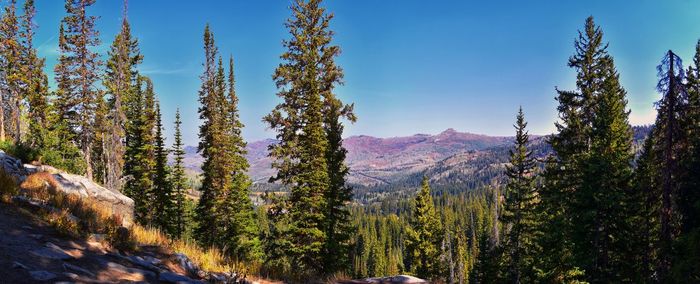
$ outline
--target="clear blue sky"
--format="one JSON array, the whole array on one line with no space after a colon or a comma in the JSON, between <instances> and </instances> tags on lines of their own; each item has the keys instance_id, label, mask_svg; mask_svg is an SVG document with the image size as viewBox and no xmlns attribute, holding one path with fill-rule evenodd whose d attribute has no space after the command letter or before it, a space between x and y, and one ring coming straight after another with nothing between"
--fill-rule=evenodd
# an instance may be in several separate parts
<instances>
[{"instance_id":1,"label":"clear blue sky","mask_svg":"<svg viewBox=\"0 0 700 284\"><path fill-rule=\"evenodd\" d=\"M355 103L359 121L346 128L346 135L366 134L382 137L439 132L447 128L494 135L512 135L512 122L519 104L524 107L532 134L552 133L555 116L554 86L569 90L573 86L574 73L566 67L567 58L573 53L573 40L588 15L593 15L604 31L624 86L627 90L632 124L652 123L654 117L653 102L657 100L655 67L667 49L673 49L689 63L700 32L700 1L686 0L662 1L650 0L632 1L612 0L590 1L491 1L333 0L324 5L336 15L331 27L336 33L335 41L344 51L337 61L345 70L346 84L337 91L344 101ZM260 120L278 102L271 76L282 52L281 40L288 36L282 22L289 16L289 1L209 1L131 0L129 4L129 18L145 59L140 71L152 77L161 101L166 125L171 126L176 106L182 109L186 144L197 144L197 94L203 54L201 38L204 25L210 22L221 53L234 55L241 116L246 126L243 136L250 141L275 136ZM36 39L41 55L48 58L48 70L53 81L53 68L57 54L58 23L64 14L63 0L39 0L37 4L39 29ZM104 45L98 50L104 55L120 26L122 1L98 0L88 13L101 17L97 24Z\"/></svg>"}]
</instances>

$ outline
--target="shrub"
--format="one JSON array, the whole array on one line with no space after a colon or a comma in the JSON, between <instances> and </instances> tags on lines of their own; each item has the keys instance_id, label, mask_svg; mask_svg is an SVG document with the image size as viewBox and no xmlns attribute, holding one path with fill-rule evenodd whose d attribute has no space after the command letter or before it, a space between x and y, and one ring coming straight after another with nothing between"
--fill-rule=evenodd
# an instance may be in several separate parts
<instances>
[{"instance_id":1,"label":"shrub","mask_svg":"<svg viewBox=\"0 0 700 284\"><path fill-rule=\"evenodd\" d=\"M5 140L6 141L0 141L0 149L9 155L21 160L24 163L30 163L39 159L39 152L28 145L20 143L21 144L15 144L9 141Z\"/></svg>"},{"instance_id":2,"label":"shrub","mask_svg":"<svg viewBox=\"0 0 700 284\"><path fill-rule=\"evenodd\" d=\"M8 174L0 167L0 194L5 200L9 200L12 196L17 195L18 191L17 183L16 178Z\"/></svg>"},{"instance_id":3,"label":"shrub","mask_svg":"<svg viewBox=\"0 0 700 284\"><path fill-rule=\"evenodd\" d=\"M57 212L52 212L48 214L47 219L48 223L50 224L60 233L67 236L76 237L80 236L81 234L77 221L75 219L76 217L72 216L68 210L64 209Z\"/></svg>"}]
</instances>

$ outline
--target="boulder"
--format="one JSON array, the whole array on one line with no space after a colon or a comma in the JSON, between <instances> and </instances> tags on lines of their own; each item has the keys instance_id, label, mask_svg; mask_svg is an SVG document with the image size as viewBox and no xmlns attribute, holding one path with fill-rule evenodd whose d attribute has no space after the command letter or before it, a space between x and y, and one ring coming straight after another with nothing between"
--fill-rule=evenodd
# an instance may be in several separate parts
<instances>
[{"instance_id":1,"label":"boulder","mask_svg":"<svg viewBox=\"0 0 700 284\"><path fill-rule=\"evenodd\" d=\"M59 260L70 260L75 259L61 248L52 243L48 242L45 245L45 247L29 251L32 254L36 256L48 259Z\"/></svg>"},{"instance_id":2,"label":"boulder","mask_svg":"<svg viewBox=\"0 0 700 284\"><path fill-rule=\"evenodd\" d=\"M46 281L51 280L57 277L57 275L53 273L46 271L41 270L37 271L32 271L31 270L30 275L34 280L39 281Z\"/></svg>"},{"instance_id":3,"label":"boulder","mask_svg":"<svg viewBox=\"0 0 700 284\"><path fill-rule=\"evenodd\" d=\"M125 226L132 224L134 211L134 201L130 198L120 193L109 190L82 176L62 172L53 175L59 185L57 190L70 194L76 194L84 198L88 198L99 205L110 209L113 214L121 216Z\"/></svg>"},{"instance_id":4,"label":"boulder","mask_svg":"<svg viewBox=\"0 0 700 284\"><path fill-rule=\"evenodd\" d=\"M91 180L79 175L70 174L47 165L39 165L23 164L20 160L8 155L4 152L0 150L0 168L10 175L16 177L19 183L24 181L28 175L41 172L47 172L55 179L58 186L56 189L65 193L78 195L82 198L87 198L93 201L103 208L109 208L113 214L118 215L122 218L124 227L132 224L134 211L134 201L128 197L117 191L113 191L105 188L96 183Z\"/></svg>"},{"instance_id":5,"label":"boulder","mask_svg":"<svg viewBox=\"0 0 700 284\"><path fill-rule=\"evenodd\" d=\"M16 177L18 182L22 182L27 176L27 172L22 163L21 160L15 158L11 156L6 154L4 151L0 150L0 168L9 175Z\"/></svg>"},{"instance_id":6,"label":"boulder","mask_svg":"<svg viewBox=\"0 0 700 284\"><path fill-rule=\"evenodd\" d=\"M180 284L185 283L203 283L200 281L196 281L185 276L184 276L170 272L165 271L165 272L160 273L158 279L161 283L176 283Z\"/></svg>"},{"instance_id":7,"label":"boulder","mask_svg":"<svg viewBox=\"0 0 700 284\"><path fill-rule=\"evenodd\" d=\"M175 260L188 274L193 275L199 276L199 275L201 271L197 265L190 260L187 256L187 255L180 253L175 253L174 256Z\"/></svg>"}]
</instances>

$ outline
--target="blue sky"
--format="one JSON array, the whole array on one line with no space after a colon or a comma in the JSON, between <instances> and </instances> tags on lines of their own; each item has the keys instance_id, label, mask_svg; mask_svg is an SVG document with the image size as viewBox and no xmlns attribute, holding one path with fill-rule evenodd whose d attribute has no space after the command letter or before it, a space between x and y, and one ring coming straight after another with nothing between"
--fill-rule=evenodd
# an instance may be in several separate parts
<instances>
[{"instance_id":1,"label":"blue sky","mask_svg":"<svg viewBox=\"0 0 700 284\"><path fill-rule=\"evenodd\" d=\"M384 137L439 132L447 128L494 135L512 135L514 117L519 105L523 106L532 133L540 134L551 133L556 119L554 87L572 89L576 75L565 64L573 50L573 40L589 14L602 26L628 96L632 124L652 123L654 118L653 102L657 100L655 67L667 49L672 49L689 63L700 34L700 1L686 0L657 1L651 0L628 1L616 0L586 1L494 1L332 0L324 4L335 16L331 27L336 33L335 42L344 50L337 63L345 70L345 84L336 91L346 102L355 102L359 121L346 127L346 136L362 134ZM229 1L130 0L129 18L145 59L140 71L152 78L164 112L164 124L171 126L177 106L183 113L185 142L191 146L197 144L197 95L202 58L202 32L205 24L210 23L220 50L224 55L232 54L236 62L235 70L245 139L252 141L275 136L260 120L278 101L271 75L283 50L280 42L288 36L283 24L289 13L287 0ZM57 49L58 23L64 15L63 0L38 0L36 22L40 26L35 40L41 56L47 57L47 70L52 81ZM97 24L103 44L98 51L104 55L118 30L121 21L122 0L99 0L88 12L100 17Z\"/></svg>"}]
</instances>

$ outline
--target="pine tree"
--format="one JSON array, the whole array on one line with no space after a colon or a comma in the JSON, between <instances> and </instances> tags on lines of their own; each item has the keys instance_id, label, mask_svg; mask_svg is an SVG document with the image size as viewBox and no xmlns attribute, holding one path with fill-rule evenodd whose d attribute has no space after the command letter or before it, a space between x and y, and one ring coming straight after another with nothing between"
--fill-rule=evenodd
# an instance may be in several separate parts
<instances>
[{"instance_id":1,"label":"pine tree","mask_svg":"<svg viewBox=\"0 0 700 284\"><path fill-rule=\"evenodd\" d=\"M124 173L127 177L127 181L125 185L125 194L133 199L135 203L135 217L137 221L143 224L150 224L152 220L153 206L153 182L155 162L155 139L154 135L155 125L155 97L151 80L140 75L137 79L137 87L133 98L130 102L129 111L127 115L133 117L131 121L128 125Z\"/></svg>"},{"instance_id":2,"label":"pine tree","mask_svg":"<svg viewBox=\"0 0 700 284\"><path fill-rule=\"evenodd\" d=\"M661 64L657 67L659 79L657 89L663 96L658 103L657 116L654 133L658 135L657 151L660 162L659 170L661 190L660 229L659 248L657 266L658 280L662 282L668 281L672 262L672 250L673 240L678 236L678 218L677 205L674 197L678 194L679 180L681 169L678 164L679 154L686 153L686 139L681 121L687 109L687 94L683 81L685 76L681 59L675 54L669 50L664 57Z\"/></svg>"},{"instance_id":3,"label":"pine tree","mask_svg":"<svg viewBox=\"0 0 700 284\"><path fill-rule=\"evenodd\" d=\"M27 141L29 146L40 151L51 151L47 147L47 143L50 128L54 126L48 123L48 118L50 110L48 95L48 81L47 76L43 71L45 63L44 58L38 58L37 51L33 44L34 31L37 25L33 22L36 11L33 0L26 0L24 4L24 14L21 19L21 23L22 29L21 34L23 51L22 55L25 77L25 82L24 93L29 107L28 114L29 125Z\"/></svg>"},{"instance_id":4,"label":"pine tree","mask_svg":"<svg viewBox=\"0 0 700 284\"><path fill-rule=\"evenodd\" d=\"M613 281L615 276L609 273L614 265L622 265L618 260L609 258L624 251L624 245L619 243L611 244L610 236L625 235L625 218L608 220L605 216L619 216L624 214L625 194L629 189L631 155L630 150L630 132L625 109L625 92L620 85L612 58L607 52L607 44L603 43L601 29L596 26L591 16L586 21L585 28L575 41L576 53L569 60L569 66L577 71L576 91L558 91L559 111L560 122L555 124L559 132L548 140L556 155L547 161L544 186L541 190L540 214L543 219L542 230L548 232L539 239L545 255L540 265L543 279L569 279L581 274L579 268L591 273L590 281ZM601 180L597 175L615 166L615 171L604 173L610 176L609 184ZM601 197L609 192L614 197L609 200ZM576 219L577 225L571 224Z\"/></svg>"},{"instance_id":5,"label":"pine tree","mask_svg":"<svg viewBox=\"0 0 700 284\"><path fill-rule=\"evenodd\" d=\"M74 137L67 136L73 141L65 141L69 143L74 143L80 146L85 162L85 177L93 179L92 155L94 127L94 118L97 105L98 93L94 85L99 78L99 70L101 63L97 54L91 50L100 45L99 34L95 29L95 21L97 17L88 15L87 10L96 0L67 0L65 6L67 14L61 22L59 37L59 47L61 54L55 70L59 90L58 95L58 108L61 112L62 119L67 120L70 131L74 133Z\"/></svg>"},{"instance_id":6,"label":"pine tree","mask_svg":"<svg viewBox=\"0 0 700 284\"><path fill-rule=\"evenodd\" d=\"M175 196L172 184L170 183L169 170L167 163L168 153L168 149L166 149L163 134L163 129L160 105L157 101L155 104L155 126L154 149L153 194L153 224L164 232L171 236L175 234L174 222L172 221L176 218L174 215L174 206Z\"/></svg>"},{"instance_id":7,"label":"pine tree","mask_svg":"<svg viewBox=\"0 0 700 284\"><path fill-rule=\"evenodd\" d=\"M108 146L106 154L106 176L105 187L114 190L122 190L122 175L123 175L126 132L133 117L128 117L126 108L130 105L128 101L132 99L138 74L136 68L142 62L143 58L139 51L137 39L132 37L130 25L128 21L126 4L125 2L121 31L116 36L108 53L109 57L106 63L105 77L103 81L108 97L108 122L106 126L109 130L106 142Z\"/></svg>"},{"instance_id":8,"label":"pine tree","mask_svg":"<svg viewBox=\"0 0 700 284\"><path fill-rule=\"evenodd\" d=\"M213 35L207 25L204 33L205 55L205 70L202 76L202 88L200 92L200 118L204 121L200 128L200 142L199 149L205 159L203 170L202 192L197 209L198 224L197 233L199 240L205 245L215 245L221 248L225 248L228 255L238 260L256 261L260 256L259 250L260 244L257 234L257 226L252 202L249 196L250 180L247 175L248 163L244 156L246 144L241 135L243 125L239 118L232 57L229 62L229 72L227 81L221 56L218 60L218 64L213 63L217 53Z\"/></svg>"},{"instance_id":9,"label":"pine tree","mask_svg":"<svg viewBox=\"0 0 700 284\"><path fill-rule=\"evenodd\" d=\"M629 113L626 109L626 93L619 83L619 76L615 69L612 57L603 57L599 65L604 79L601 84L601 90L597 96L592 125L590 153L585 161L584 176L584 183L580 192L582 197L579 204L586 204L589 213L584 213L578 221L584 228L589 225L588 242L592 244L593 253L584 269L590 273L589 278L591 282L605 283L630 280L635 275L631 263L622 256L636 253L628 251L626 238L630 236L631 226L636 225L627 223L629 198L628 194L631 186L633 153L632 152L632 129L628 122Z\"/></svg>"},{"instance_id":10,"label":"pine tree","mask_svg":"<svg viewBox=\"0 0 700 284\"><path fill-rule=\"evenodd\" d=\"M440 247L443 237L443 228L439 217L435 209L431 195L427 177L423 177L422 186L415 198L413 212L411 219L411 227L407 237L406 250L407 254L406 259L408 261L407 268L411 271L415 272L418 277L434 280L440 279L442 268L440 264Z\"/></svg>"},{"instance_id":11,"label":"pine tree","mask_svg":"<svg viewBox=\"0 0 700 284\"><path fill-rule=\"evenodd\" d=\"M700 40L696 45L696 52L693 58L693 63L688 69L686 79L687 104L684 117L681 118L683 127L684 135L687 139L686 154L679 155L679 173L675 173L681 179L676 199L680 221L678 238L674 242L674 251L672 269L672 279L676 282L690 282L700 279L700 256L696 255L700 248L700 202L700 178L697 173L700 169Z\"/></svg>"},{"instance_id":12,"label":"pine tree","mask_svg":"<svg viewBox=\"0 0 700 284\"><path fill-rule=\"evenodd\" d=\"M630 194L631 200L630 205L631 208L629 216L631 224L637 224L633 228L631 235L626 238L630 243L631 251L636 252L635 256L628 259L636 266L637 278L634 282L643 283L649 283L654 281L655 275L656 257L658 253L658 243L660 226L659 219L660 215L659 213L661 197L659 184L658 165L659 160L654 149L656 135L653 129L644 142L643 149L637 161L637 166L634 173L632 194Z\"/></svg>"},{"instance_id":13,"label":"pine tree","mask_svg":"<svg viewBox=\"0 0 700 284\"><path fill-rule=\"evenodd\" d=\"M533 267L536 250L535 238L537 237L537 223L535 209L537 192L534 181L535 175L535 161L531 153L528 149L529 135L525 128L527 127L522 109L520 107L516 122L515 151L511 150L510 166L507 167L506 175L510 178L506 188L504 209L500 219L507 229L503 249L507 255L507 265L508 269L506 278L510 283L535 282Z\"/></svg>"},{"instance_id":14,"label":"pine tree","mask_svg":"<svg viewBox=\"0 0 700 284\"><path fill-rule=\"evenodd\" d=\"M202 166L203 176L202 185L200 189L201 195L196 210L197 224L196 235L199 242L205 246L213 246L216 242L216 237L220 232L216 222L216 199L224 185L223 177L216 173L217 159L221 157L220 149L221 145L217 143L215 135L220 135L220 129L221 125L217 123L217 104L221 103L217 98L215 81L217 49L214 43L213 35L208 24L204 32L204 49L205 53L204 72L200 77L202 84L199 93L199 99L200 103L199 114L202 121L199 131L200 140L198 150L205 160Z\"/></svg>"},{"instance_id":15,"label":"pine tree","mask_svg":"<svg viewBox=\"0 0 700 284\"><path fill-rule=\"evenodd\" d=\"M185 212L185 192L187 188L187 182L185 174L184 165L185 151L184 153L181 129L181 121L179 108L177 108L175 116L175 129L173 149L171 151L174 157L174 162L172 168L172 175L169 183L172 184L175 203L173 213L175 220L174 232L173 236L178 238L182 237L185 229L185 222L184 218Z\"/></svg>"},{"instance_id":16,"label":"pine tree","mask_svg":"<svg viewBox=\"0 0 700 284\"><path fill-rule=\"evenodd\" d=\"M238 98L235 91L235 86L233 58L231 56L229 63L228 85L229 89L225 104L224 115L225 119L223 123L226 129L226 152L229 167L226 172L230 174L231 185L223 192L220 217L221 226L224 228L222 245L227 248L228 254L239 260L250 261L256 261L261 258L260 243L254 208L250 196L250 188L251 182L247 174L249 164L245 157L246 151L246 144L241 135L241 131L244 126L239 118L238 109Z\"/></svg>"},{"instance_id":17,"label":"pine tree","mask_svg":"<svg viewBox=\"0 0 700 284\"><path fill-rule=\"evenodd\" d=\"M21 89L23 85L22 60L22 47L20 41L18 16L16 14L16 0L11 0L7 6L5 6L0 27L0 52L2 60L2 73L3 95L0 102L0 106L2 106L0 117L0 140L5 140L8 128L12 130L10 134L16 144L21 143L20 119ZM8 115L10 120L5 120Z\"/></svg>"},{"instance_id":18,"label":"pine tree","mask_svg":"<svg viewBox=\"0 0 700 284\"><path fill-rule=\"evenodd\" d=\"M328 99L327 103L325 128L328 141L328 148L326 153L329 181L329 187L325 193L326 205L327 206L325 232L327 238L324 244L324 254L325 274L329 275L335 272L349 268L350 236L354 230L350 225L348 203L352 201L352 188L345 183L349 169L344 163L347 151L342 145L343 124L338 120L343 117L349 117L351 121L356 120L350 106L343 107L342 102L336 99Z\"/></svg>"},{"instance_id":19,"label":"pine tree","mask_svg":"<svg viewBox=\"0 0 700 284\"><path fill-rule=\"evenodd\" d=\"M343 151L340 142L329 146L331 135L340 135L337 119L343 117L350 118L351 108L340 103L334 113L328 113L331 105L337 103L333 90L334 86L342 82L342 71L333 60L340 52L339 47L331 44L333 32L328 29L332 15L327 13L320 0L296 1L291 5L292 16L286 23L292 38L282 43L288 49L281 57L284 61L276 70L273 76L279 90L278 95L284 100L263 120L276 131L279 144L270 147L270 157L275 160L272 166L279 171L272 179L290 187L290 246L287 253L301 266L299 272L301 276L330 273L344 266L342 258L335 266L324 258L324 251L344 249L342 237L346 228L335 226L343 218L342 213L348 190L345 186L342 160L337 159ZM327 234L331 231L337 239L339 245L331 244ZM327 160L329 155L337 158L331 166ZM329 168L341 172L329 174ZM329 196L335 200L329 201ZM349 113L342 112L349 109Z\"/></svg>"}]
</instances>

